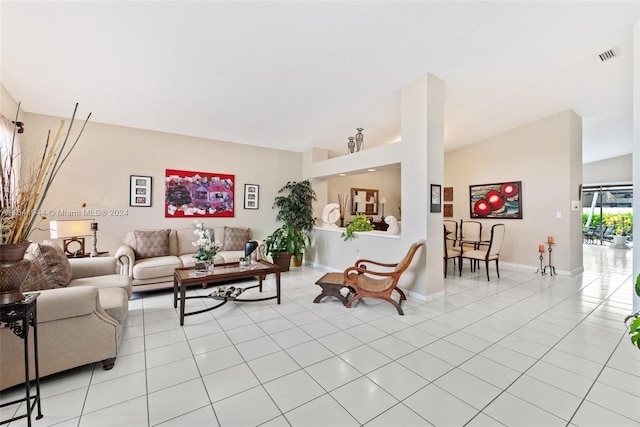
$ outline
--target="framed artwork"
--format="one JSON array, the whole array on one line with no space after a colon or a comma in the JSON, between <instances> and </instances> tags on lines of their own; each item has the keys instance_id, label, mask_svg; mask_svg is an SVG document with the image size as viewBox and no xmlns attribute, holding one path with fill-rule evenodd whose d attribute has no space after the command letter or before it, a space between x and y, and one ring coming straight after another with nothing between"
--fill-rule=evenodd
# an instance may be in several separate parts
<instances>
[{"instance_id":1,"label":"framed artwork","mask_svg":"<svg viewBox=\"0 0 640 427\"><path fill-rule=\"evenodd\" d=\"M431 193L430 208L430 212L437 213L441 212L442 203L441 194L441 185L431 184Z\"/></svg>"},{"instance_id":2,"label":"framed artwork","mask_svg":"<svg viewBox=\"0 0 640 427\"><path fill-rule=\"evenodd\" d=\"M453 187L444 187L443 192L443 201L445 202L449 202L453 201Z\"/></svg>"},{"instance_id":3,"label":"framed artwork","mask_svg":"<svg viewBox=\"0 0 640 427\"><path fill-rule=\"evenodd\" d=\"M511 181L511 182L477 185L469 185L470 197L470 218L522 219L522 206L521 181Z\"/></svg>"},{"instance_id":4,"label":"framed artwork","mask_svg":"<svg viewBox=\"0 0 640 427\"><path fill-rule=\"evenodd\" d=\"M253 184L244 184L244 209L253 209L257 210L259 207L259 185Z\"/></svg>"},{"instance_id":5,"label":"framed artwork","mask_svg":"<svg viewBox=\"0 0 640 427\"><path fill-rule=\"evenodd\" d=\"M235 176L226 174L189 171L167 169L165 176L165 218L201 217L234 217L234 188Z\"/></svg>"},{"instance_id":6,"label":"framed artwork","mask_svg":"<svg viewBox=\"0 0 640 427\"><path fill-rule=\"evenodd\" d=\"M350 188L351 200L351 215L355 215L358 213L363 213L367 215L375 216L378 215L378 211L379 191L376 189Z\"/></svg>"},{"instance_id":7,"label":"framed artwork","mask_svg":"<svg viewBox=\"0 0 640 427\"><path fill-rule=\"evenodd\" d=\"M447 218L453 217L453 204L446 203L444 204L443 205L443 217L449 217Z\"/></svg>"},{"instance_id":8,"label":"framed artwork","mask_svg":"<svg viewBox=\"0 0 640 427\"><path fill-rule=\"evenodd\" d=\"M149 176L130 175L130 206L135 207L151 207L151 202L152 178Z\"/></svg>"}]
</instances>

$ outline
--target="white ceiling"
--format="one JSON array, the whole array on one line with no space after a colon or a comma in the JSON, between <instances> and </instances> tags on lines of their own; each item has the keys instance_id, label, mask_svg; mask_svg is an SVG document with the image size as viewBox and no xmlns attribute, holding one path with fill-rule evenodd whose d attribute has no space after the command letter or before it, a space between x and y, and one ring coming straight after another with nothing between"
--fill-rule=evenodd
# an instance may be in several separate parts
<instances>
[{"instance_id":1,"label":"white ceiling","mask_svg":"<svg viewBox=\"0 0 640 427\"><path fill-rule=\"evenodd\" d=\"M640 1L436 2L325 2L149 2L20 2L0 2L0 81L26 111L68 117L76 101L84 112L93 111L92 121L269 147L301 151L313 146L345 153L347 137L355 134L356 127L364 127L365 148L400 139L400 89L429 71L446 81L445 150L454 149L570 107L584 118L584 163L632 152L633 23L640 19ZM620 56L604 63L597 62L596 54L615 47Z\"/></svg>"}]
</instances>

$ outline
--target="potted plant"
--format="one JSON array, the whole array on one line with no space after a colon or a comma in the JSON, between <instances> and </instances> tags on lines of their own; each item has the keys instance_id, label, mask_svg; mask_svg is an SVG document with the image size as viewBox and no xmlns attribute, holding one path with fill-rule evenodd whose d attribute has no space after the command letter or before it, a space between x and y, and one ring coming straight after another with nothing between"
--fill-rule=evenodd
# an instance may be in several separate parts
<instances>
[{"instance_id":1,"label":"potted plant","mask_svg":"<svg viewBox=\"0 0 640 427\"><path fill-rule=\"evenodd\" d=\"M374 229L373 225L372 225L367 216L362 213L357 213L353 218L347 226L345 231L341 235L345 242L358 236L353 233L358 232L370 231Z\"/></svg>"},{"instance_id":2,"label":"potted plant","mask_svg":"<svg viewBox=\"0 0 640 427\"><path fill-rule=\"evenodd\" d=\"M626 317L624 322L629 328L629 333L632 344L636 346L640 349L640 311ZM635 289L636 295L640 296L640 274L636 277Z\"/></svg>"},{"instance_id":3,"label":"potted plant","mask_svg":"<svg viewBox=\"0 0 640 427\"><path fill-rule=\"evenodd\" d=\"M282 271L288 271L290 266L292 254L302 258L301 249L305 248L307 243L305 234L289 225L285 224L270 235L265 240L266 254L272 257L274 263L280 266Z\"/></svg>"},{"instance_id":4,"label":"potted plant","mask_svg":"<svg viewBox=\"0 0 640 427\"><path fill-rule=\"evenodd\" d=\"M302 261L303 252L310 242L310 233L313 228L316 219L314 215L312 203L317 200L316 194L311 185L309 179L298 182L290 181L277 192L282 195L275 198L273 207L279 209L276 219L283 222L287 228L286 234L287 244L286 246L288 251L295 256L294 262L299 266Z\"/></svg>"}]
</instances>

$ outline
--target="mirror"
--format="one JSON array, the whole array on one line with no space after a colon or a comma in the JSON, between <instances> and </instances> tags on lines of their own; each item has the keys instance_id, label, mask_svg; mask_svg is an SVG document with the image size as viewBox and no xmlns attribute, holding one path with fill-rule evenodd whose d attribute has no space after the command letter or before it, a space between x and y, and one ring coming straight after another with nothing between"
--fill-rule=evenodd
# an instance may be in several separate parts
<instances>
[{"instance_id":1,"label":"mirror","mask_svg":"<svg viewBox=\"0 0 640 427\"><path fill-rule=\"evenodd\" d=\"M378 190L374 189L351 188L351 215L355 215L358 213L363 213L366 215L378 215L378 205L379 199L378 194Z\"/></svg>"}]
</instances>

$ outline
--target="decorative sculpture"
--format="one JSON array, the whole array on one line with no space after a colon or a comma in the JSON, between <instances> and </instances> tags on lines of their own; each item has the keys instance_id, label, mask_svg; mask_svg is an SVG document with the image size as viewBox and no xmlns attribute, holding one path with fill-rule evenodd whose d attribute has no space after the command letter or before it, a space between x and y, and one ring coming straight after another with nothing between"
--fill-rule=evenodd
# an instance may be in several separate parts
<instances>
[{"instance_id":1,"label":"decorative sculpture","mask_svg":"<svg viewBox=\"0 0 640 427\"><path fill-rule=\"evenodd\" d=\"M387 230L387 233L395 235L399 235L400 233L400 227L397 220L394 216L386 216L384 220L387 225L389 226Z\"/></svg>"},{"instance_id":2,"label":"decorative sculpture","mask_svg":"<svg viewBox=\"0 0 640 427\"><path fill-rule=\"evenodd\" d=\"M325 206L322 213L322 217L323 227L329 227L336 226L335 223L340 217L340 208L339 204L335 203L330 203Z\"/></svg>"}]
</instances>

